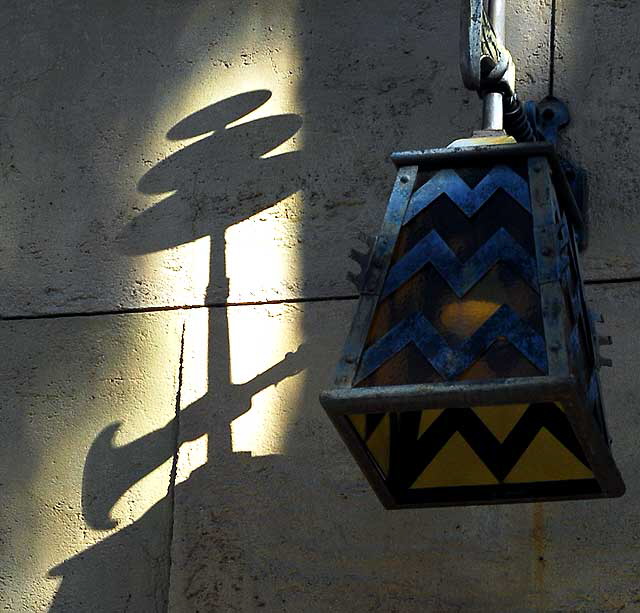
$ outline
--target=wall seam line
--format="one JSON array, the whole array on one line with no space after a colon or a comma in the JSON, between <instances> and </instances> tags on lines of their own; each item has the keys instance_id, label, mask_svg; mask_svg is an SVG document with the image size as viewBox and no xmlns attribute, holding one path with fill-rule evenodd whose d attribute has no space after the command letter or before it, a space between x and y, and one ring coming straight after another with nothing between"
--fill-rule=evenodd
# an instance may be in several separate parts
<instances>
[{"instance_id":1,"label":"wall seam line","mask_svg":"<svg viewBox=\"0 0 640 613\"><path fill-rule=\"evenodd\" d=\"M17 321L41 319L54 319L78 317L87 317L150 313L200 309L205 308L222 308L252 306L261 306L295 304L301 304L313 302L332 302L358 300L359 294L348 294L346 295L326 296L303 298L294 298L275 300L239 302L224 302L184 305L131 308L80 312L46 313L26 315L0 316L0 321Z\"/></svg>"},{"instance_id":2,"label":"wall seam line","mask_svg":"<svg viewBox=\"0 0 640 613\"><path fill-rule=\"evenodd\" d=\"M89 311L85 312L47 313L28 315L0 316L0 322L38 320L106 316L115 316L131 314L157 313L174 311L204 309L211 309L252 306L261 306L333 302L353 301L360 299L358 294L285 299L266 301L208 303L187 305L146 307L112 310ZM631 277L615 277L607 279L584 279L584 285L591 286L640 283L640 275Z\"/></svg>"}]
</instances>

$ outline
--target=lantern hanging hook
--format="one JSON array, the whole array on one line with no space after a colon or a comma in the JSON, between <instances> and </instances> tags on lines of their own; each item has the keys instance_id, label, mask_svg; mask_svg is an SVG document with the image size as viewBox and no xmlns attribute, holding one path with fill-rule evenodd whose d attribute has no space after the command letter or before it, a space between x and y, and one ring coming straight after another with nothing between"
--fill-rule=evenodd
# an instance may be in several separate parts
<instances>
[{"instance_id":1,"label":"lantern hanging hook","mask_svg":"<svg viewBox=\"0 0 640 613\"><path fill-rule=\"evenodd\" d=\"M523 105L516 93L515 64L511 55L505 45L506 23L506 0L462 0L460 63L463 82L468 89L476 91L483 100L483 131L505 131L520 142L528 142L536 140L534 130Z\"/></svg>"}]
</instances>

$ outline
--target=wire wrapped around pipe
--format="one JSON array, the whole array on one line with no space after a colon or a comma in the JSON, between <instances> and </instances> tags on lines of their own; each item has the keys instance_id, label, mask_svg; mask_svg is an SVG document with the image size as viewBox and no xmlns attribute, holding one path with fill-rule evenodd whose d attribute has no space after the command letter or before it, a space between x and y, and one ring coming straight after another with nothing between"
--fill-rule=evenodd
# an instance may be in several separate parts
<instances>
[{"instance_id":1,"label":"wire wrapped around pipe","mask_svg":"<svg viewBox=\"0 0 640 613\"><path fill-rule=\"evenodd\" d=\"M532 142L536 140L534 132L525 111L523 103L518 99L516 95L509 97L503 96L504 122L504 128L507 133L512 136L519 142Z\"/></svg>"}]
</instances>

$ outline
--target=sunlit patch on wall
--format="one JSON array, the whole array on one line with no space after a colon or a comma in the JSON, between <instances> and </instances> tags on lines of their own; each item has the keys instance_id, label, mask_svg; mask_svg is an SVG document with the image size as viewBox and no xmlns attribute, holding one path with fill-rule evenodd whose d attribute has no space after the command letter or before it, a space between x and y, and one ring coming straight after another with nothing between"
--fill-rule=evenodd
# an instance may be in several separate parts
<instances>
[{"instance_id":1,"label":"sunlit patch on wall","mask_svg":"<svg viewBox=\"0 0 640 613\"><path fill-rule=\"evenodd\" d=\"M266 390L253 397L249 411L232 422L231 426L233 447L233 452L250 452L255 456L278 454L284 453L284 438L282 430L287 420L287 410L271 390Z\"/></svg>"},{"instance_id":2,"label":"sunlit patch on wall","mask_svg":"<svg viewBox=\"0 0 640 613\"><path fill-rule=\"evenodd\" d=\"M229 279L229 302L260 302L266 298L272 300L286 299L299 293L296 281L299 269L300 231L298 222L302 205L299 195L295 195L268 210L259 213L227 230L225 235L226 249L227 275ZM283 280L290 281L283 285Z\"/></svg>"},{"instance_id":3,"label":"sunlit patch on wall","mask_svg":"<svg viewBox=\"0 0 640 613\"><path fill-rule=\"evenodd\" d=\"M189 310L185 321L184 336L184 346L182 360L183 375L180 396L180 410L188 410L190 405L207 394L209 385L209 346L210 338L209 321L210 311L206 308Z\"/></svg>"},{"instance_id":4,"label":"sunlit patch on wall","mask_svg":"<svg viewBox=\"0 0 640 613\"><path fill-rule=\"evenodd\" d=\"M230 336L232 382L240 389L245 386L249 393L246 412L235 419L231 424L233 452L250 452L254 455L264 455L284 453L286 440L293 416L292 412L298 403L305 384L304 361L300 352L294 353L300 345L302 314L295 305L266 305L258 307L250 306L229 308L228 313Z\"/></svg>"},{"instance_id":5,"label":"sunlit patch on wall","mask_svg":"<svg viewBox=\"0 0 640 613\"><path fill-rule=\"evenodd\" d=\"M208 459L208 434L205 433L200 437L192 441L187 441L182 444L179 449L176 476L176 485L186 481L190 476L193 471L207 463Z\"/></svg>"},{"instance_id":6,"label":"sunlit patch on wall","mask_svg":"<svg viewBox=\"0 0 640 613\"><path fill-rule=\"evenodd\" d=\"M211 241L209 236L204 236L191 243L188 255L185 259L185 264L186 268L189 272L188 278L189 290L190 295L195 296L205 296L210 282L210 259ZM204 325L206 325L206 313ZM206 337L206 331L204 336Z\"/></svg>"}]
</instances>

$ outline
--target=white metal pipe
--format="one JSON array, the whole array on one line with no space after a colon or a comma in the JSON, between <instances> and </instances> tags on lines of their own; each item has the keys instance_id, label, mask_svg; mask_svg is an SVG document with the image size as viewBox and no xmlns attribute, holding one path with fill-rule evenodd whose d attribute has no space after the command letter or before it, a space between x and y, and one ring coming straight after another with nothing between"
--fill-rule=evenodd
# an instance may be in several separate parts
<instances>
[{"instance_id":1,"label":"white metal pipe","mask_svg":"<svg viewBox=\"0 0 640 613\"><path fill-rule=\"evenodd\" d=\"M495 33L499 43L505 45L506 23L506 0L490 0L488 14L492 24Z\"/></svg>"},{"instance_id":2,"label":"white metal pipe","mask_svg":"<svg viewBox=\"0 0 640 613\"><path fill-rule=\"evenodd\" d=\"M483 130L503 130L503 103L502 94L498 93L489 93L484 96L483 105ZM499 43L505 45L506 23L506 0L489 0L488 15Z\"/></svg>"},{"instance_id":3,"label":"white metal pipe","mask_svg":"<svg viewBox=\"0 0 640 613\"><path fill-rule=\"evenodd\" d=\"M484 95L483 104L483 130L503 130L503 98L501 93L489 93Z\"/></svg>"}]
</instances>

